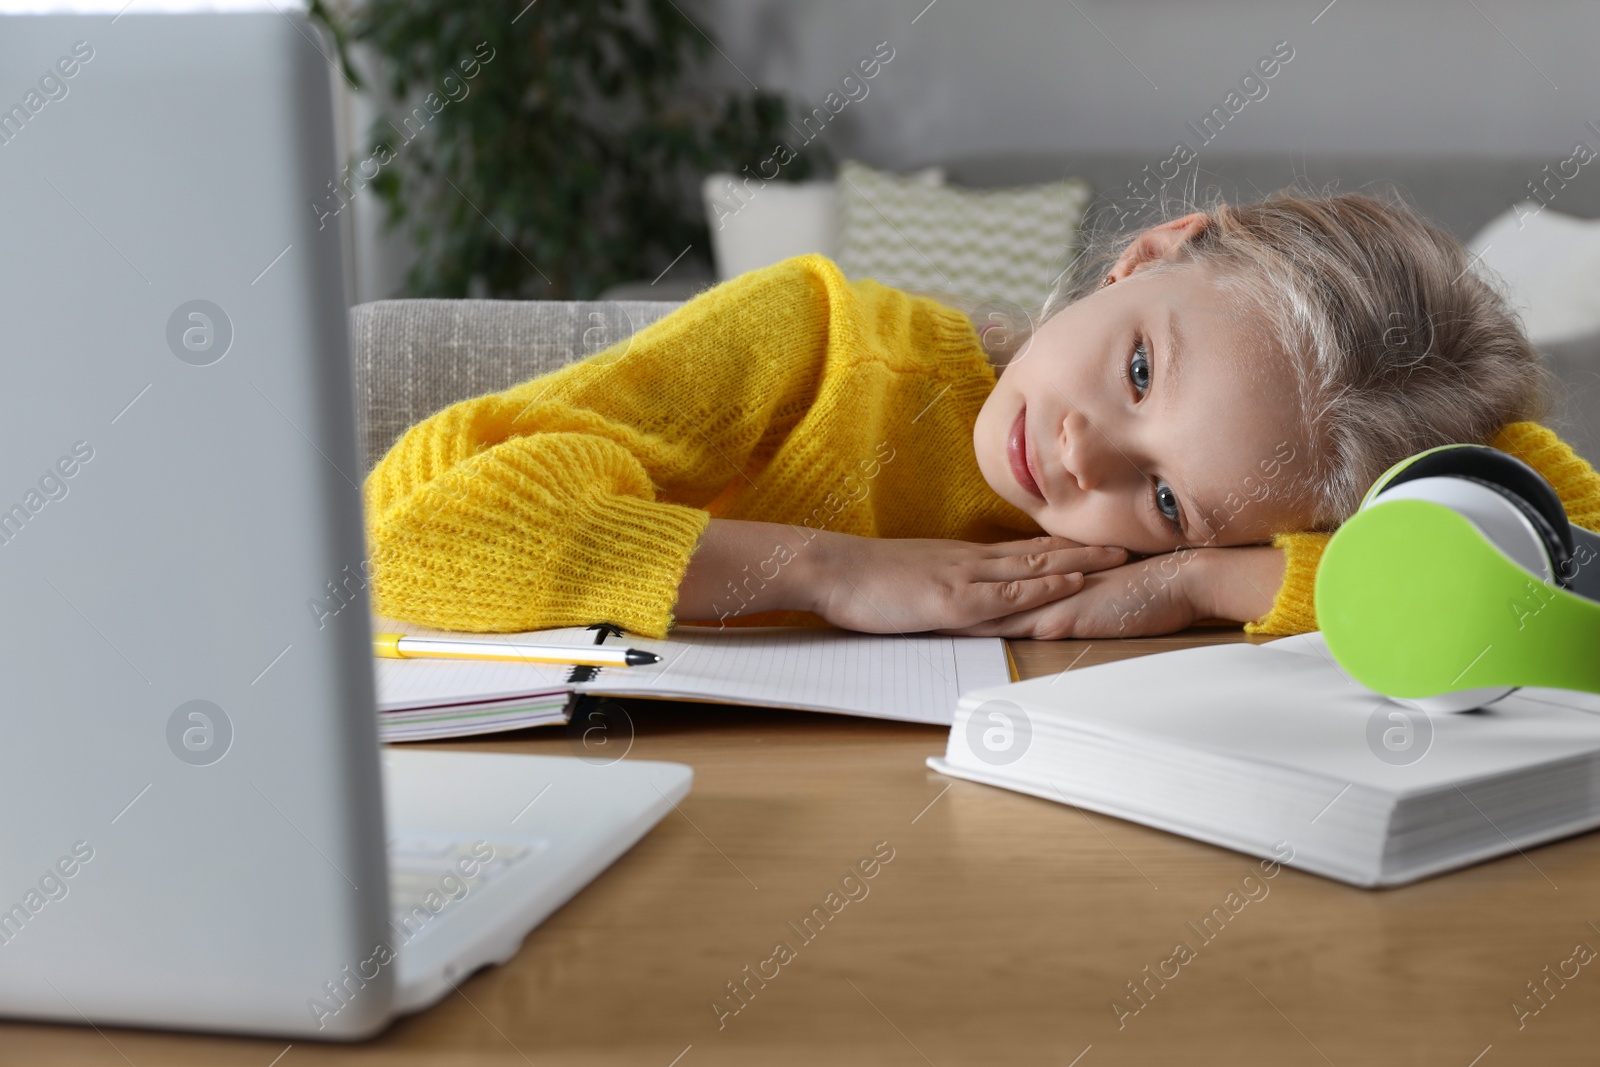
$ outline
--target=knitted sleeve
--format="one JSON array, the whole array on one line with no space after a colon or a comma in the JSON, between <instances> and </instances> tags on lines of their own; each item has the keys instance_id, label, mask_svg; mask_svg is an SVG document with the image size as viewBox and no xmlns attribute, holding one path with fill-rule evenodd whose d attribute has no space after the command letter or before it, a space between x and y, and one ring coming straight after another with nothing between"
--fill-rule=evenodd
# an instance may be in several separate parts
<instances>
[{"instance_id":1,"label":"knitted sleeve","mask_svg":"<svg viewBox=\"0 0 1600 1067\"><path fill-rule=\"evenodd\" d=\"M747 478L814 399L827 332L828 301L813 262L795 258L724 282L608 350L508 390L458 402L408 429L367 477L364 491L374 611L437 629L508 632L609 621L644 636L664 637L688 561L711 516L705 507L736 478Z\"/></svg>"},{"instance_id":2,"label":"knitted sleeve","mask_svg":"<svg viewBox=\"0 0 1600 1067\"><path fill-rule=\"evenodd\" d=\"M1506 426L1491 444L1523 460L1540 472L1552 485L1560 496L1572 523L1587 530L1600 531L1600 476L1592 465L1574 452L1555 432L1535 422L1519 422Z\"/></svg>"},{"instance_id":3,"label":"knitted sleeve","mask_svg":"<svg viewBox=\"0 0 1600 1067\"><path fill-rule=\"evenodd\" d=\"M1270 543L1285 553L1285 569L1283 581L1267 614L1260 619L1245 625L1245 632L1273 635L1286 635L1316 630L1317 626L1314 605L1314 585L1316 573L1322 554L1331 535L1317 532L1277 533Z\"/></svg>"},{"instance_id":4,"label":"knitted sleeve","mask_svg":"<svg viewBox=\"0 0 1600 1067\"><path fill-rule=\"evenodd\" d=\"M1572 523L1585 529L1600 531L1600 475L1552 430L1535 422L1519 422L1506 425L1489 444L1522 459L1544 476L1558 492ZM1285 552L1285 577L1268 614L1245 625L1245 632L1274 635L1288 635L1317 629L1313 595L1316 572L1330 533L1285 533L1274 536L1272 544Z\"/></svg>"}]
</instances>

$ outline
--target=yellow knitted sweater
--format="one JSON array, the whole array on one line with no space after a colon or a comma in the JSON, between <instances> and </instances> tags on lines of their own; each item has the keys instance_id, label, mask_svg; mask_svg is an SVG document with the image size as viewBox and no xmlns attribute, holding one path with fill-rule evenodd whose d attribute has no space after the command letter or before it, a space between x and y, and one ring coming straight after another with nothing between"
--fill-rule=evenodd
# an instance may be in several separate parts
<instances>
[{"instance_id":1,"label":"yellow knitted sweater","mask_svg":"<svg viewBox=\"0 0 1600 1067\"><path fill-rule=\"evenodd\" d=\"M642 636L663 636L690 556L709 518L755 519L878 537L935 537L990 542L1038 535L1034 521L991 491L978 469L971 439L974 420L996 380L965 314L865 279L850 283L829 259L809 254L750 272L715 287L608 350L507 390L459 402L410 428L371 472L364 486L375 611L439 629L500 632L610 621ZM802 621L765 613L729 622Z\"/></svg>"},{"instance_id":2,"label":"yellow knitted sweater","mask_svg":"<svg viewBox=\"0 0 1600 1067\"><path fill-rule=\"evenodd\" d=\"M505 390L453 404L407 430L368 476L364 490L375 611L440 629L498 633L610 621L642 636L662 637L670 627L677 589L700 534L711 517L761 520L867 536L952 538L986 543L1039 535L1034 520L993 493L977 467L971 439L974 420L997 379L968 318L959 311L869 280L848 281L827 257L805 254L724 282L602 353ZM1496 445L1521 454L1556 485L1577 523L1593 527L1600 518L1600 477L1547 429L1525 422L1508 428ZM1253 632L1289 633L1316 628L1310 591L1326 534L1288 534L1274 540L1287 554L1287 574L1271 613L1247 627ZM819 621L804 613L768 613L729 618L739 624ZM770 574L771 561L753 561L754 572Z\"/></svg>"}]
</instances>

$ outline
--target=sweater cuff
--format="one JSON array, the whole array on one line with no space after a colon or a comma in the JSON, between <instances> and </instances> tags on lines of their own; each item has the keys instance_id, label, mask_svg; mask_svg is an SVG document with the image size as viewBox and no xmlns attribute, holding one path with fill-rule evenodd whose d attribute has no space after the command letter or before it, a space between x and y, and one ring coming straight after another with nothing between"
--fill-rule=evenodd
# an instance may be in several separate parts
<instances>
[{"instance_id":1,"label":"sweater cuff","mask_svg":"<svg viewBox=\"0 0 1600 1067\"><path fill-rule=\"evenodd\" d=\"M1322 554L1329 538L1327 533L1282 533L1274 536L1271 544L1285 553L1285 568L1283 582L1267 615L1244 626L1245 633L1270 635L1290 635L1318 629L1314 601L1315 578Z\"/></svg>"},{"instance_id":2,"label":"sweater cuff","mask_svg":"<svg viewBox=\"0 0 1600 1067\"><path fill-rule=\"evenodd\" d=\"M542 613L554 619L593 619L600 612L606 620L638 636L663 639L674 622L671 611L689 561L712 516L702 509L651 501L629 496L613 496L594 503L564 533L560 541L561 564L547 569Z\"/></svg>"}]
</instances>

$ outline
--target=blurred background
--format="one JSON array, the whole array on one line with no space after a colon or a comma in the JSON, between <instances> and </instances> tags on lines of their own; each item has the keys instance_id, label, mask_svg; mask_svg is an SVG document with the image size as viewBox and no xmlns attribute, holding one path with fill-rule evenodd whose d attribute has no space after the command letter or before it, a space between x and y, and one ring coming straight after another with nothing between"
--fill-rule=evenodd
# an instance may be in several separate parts
<instances>
[{"instance_id":1,"label":"blurred background","mask_svg":"<svg viewBox=\"0 0 1600 1067\"><path fill-rule=\"evenodd\" d=\"M1137 0L810 0L327 0L312 7L342 42L339 108L348 172L327 206L351 213L353 292L359 301L406 296L680 301L716 281L803 251L823 251L851 274L1036 307L1085 227L1127 228L1159 214L1163 200L1206 193L1252 199L1288 183L1350 190L1384 182L1471 247L1513 291L1533 337L1568 385L1562 419L1572 442L1593 459L1600 446L1600 182L1600 71L1591 57L1600 33L1600 5L1576 1L1428 0L1412 3Z\"/></svg>"}]
</instances>

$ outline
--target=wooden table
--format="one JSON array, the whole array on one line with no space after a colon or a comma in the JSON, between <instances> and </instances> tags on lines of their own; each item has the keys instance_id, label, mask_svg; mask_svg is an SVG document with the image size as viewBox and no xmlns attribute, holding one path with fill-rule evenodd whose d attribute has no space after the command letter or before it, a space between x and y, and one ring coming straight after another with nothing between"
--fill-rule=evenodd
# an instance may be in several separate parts
<instances>
[{"instance_id":1,"label":"wooden table","mask_svg":"<svg viewBox=\"0 0 1600 1067\"><path fill-rule=\"evenodd\" d=\"M1512 1002L1538 1006L1525 984L1554 973L1582 942L1599 951L1600 835L1583 836L1393 891L1362 891L1285 867L1207 943L1190 928L1261 869L1253 858L1101 815L936 775L922 761L944 749L943 729L850 718L699 705L629 702L636 729L629 758L679 760L697 769L692 795L630 853L533 933L510 965L481 972L436 1006L358 1047L252 1040L45 1025L0 1025L0 1064L301 1066L320 1064L704 1067L711 1064L1055 1065L1410 1064L1456 1067L1600 1062L1600 960L1548 985L1547 1004L1519 1022ZM1245 639L1239 630L1211 628L1153 640L1013 644L1024 676L1199 643ZM566 734L536 731L456 745L465 750L570 753ZM806 942L789 926L825 904L831 890L848 902ZM840 887L847 872L875 850L892 856L871 879ZM1147 979L1182 940L1194 953L1171 980ZM726 983L747 979L747 1001L733 1000ZM1145 982L1143 1004L1130 995L1128 982Z\"/></svg>"}]
</instances>

